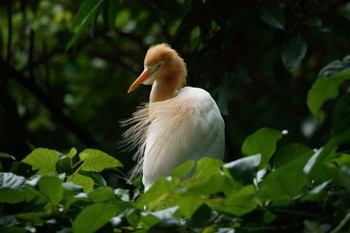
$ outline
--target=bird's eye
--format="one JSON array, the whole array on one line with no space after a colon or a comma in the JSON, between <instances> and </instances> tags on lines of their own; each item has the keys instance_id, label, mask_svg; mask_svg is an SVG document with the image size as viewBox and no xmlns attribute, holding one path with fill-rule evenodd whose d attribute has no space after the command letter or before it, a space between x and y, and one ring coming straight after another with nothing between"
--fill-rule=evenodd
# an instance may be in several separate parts
<instances>
[{"instance_id":1,"label":"bird's eye","mask_svg":"<svg viewBox=\"0 0 350 233\"><path fill-rule=\"evenodd\" d=\"M162 62L158 63L156 66L156 70L159 70L163 64Z\"/></svg>"}]
</instances>

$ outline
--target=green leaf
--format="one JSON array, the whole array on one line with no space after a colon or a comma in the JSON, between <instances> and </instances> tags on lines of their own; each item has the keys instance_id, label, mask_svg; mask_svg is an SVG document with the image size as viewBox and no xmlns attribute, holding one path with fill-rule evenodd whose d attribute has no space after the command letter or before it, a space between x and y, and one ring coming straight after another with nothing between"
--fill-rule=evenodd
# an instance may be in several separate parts
<instances>
[{"instance_id":1,"label":"green leaf","mask_svg":"<svg viewBox=\"0 0 350 233\"><path fill-rule=\"evenodd\" d=\"M304 167L303 171L306 174L310 177L317 179L317 175L315 174L320 168L320 164L323 163L332 158L335 154L334 152L337 150L338 146L350 141L350 130L348 130L343 133L333 137L324 145L324 147L316 151L308 161Z\"/></svg>"},{"instance_id":2,"label":"green leaf","mask_svg":"<svg viewBox=\"0 0 350 233\"><path fill-rule=\"evenodd\" d=\"M302 189L307 183L307 179L306 175L302 172L304 165L303 161L297 161L281 167L273 171L266 176L261 184L261 186L259 194L263 197L270 200L274 201L278 203L287 203L292 200L296 196L302 193Z\"/></svg>"},{"instance_id":3,"label":"green leaf","mask_svg":"<svg viewBox=\"0 0 350 233\"><path fill-rule=\"evenodd\" d=\"M0 203L11 203L11 204L23 202L24 201L26 196L24 191L6 187L0 189Z\"/></svg>"},{"instance_id":4,"label":"green leaf","mask_svg":"<svg viewBox=\"0 0 350 233\"><path fill-rule=\"evenodd\" d=\"M111 30L115 29L116 23L116 19L117 11L119 3L119 0L109 0L105 2L103 10L103 17L105 22Z\"/></svg>"},{"instance_id":5,"label":"green leaf","mask_svg":"<svg viewBox=\"0 0 350 233\"><path fill-rule=\"evenodd\" d=\"M54 205L56 205L60 203L62 199L63 195L63 191L62 182L58 177L54 176L44 176L42 177L41 177L38 183L39 191Z\"/></svg>"},{"instance_id":6,"label":"green leaf","mask_svg":"<svg viewBox=\"0 0 350 233\"><path fill-rule=\"evenodd\" d=\"M5 228L7 229L2 232L4 233L27 233L28 231L27 232L26 228L18 226L10 226Z\"/></svg>"},{"instance_id":7,"label":"green leaf","mask_svg":"<svg viewBox=\"0 0 350 233\"><path fill-rule=\"evenodd\" d=\"M312 27L318 28L322 27L322 20L318 17L311 17L313 18L309 18L305 20L304 21L305 24Z\"/></svg>"},{"instance_id":8,"label":"green leaf","mask_svg":"<svg viewBox=\"0 0 350 233\"><path fill-rule=\"evenodd\" d=\"M300 160L304 161L305 164L310 157L311 157L314 152L311 148L308 147L301 144L295 143L291 143L282 146L278 148L273 159L274 163L273 161L274 166L279 167L283 166L295 161Z\"/></svg>"},{"instance_id":9,"label":"green leaf","mask_svg":"<svg viewBox=\"0 0 350 233\"><path fill-rule=\"evenodd\" d=\"M223 163L222 161L207 157L200 159L197 163L196 168L193 177L182 183L188 190L188 192L199 194L211 194L219 192L223 192L227 188L225 184L230 184L227 182L227 178L221 171L221 166Z\"/></svg>"},{"instance_id":10,"label":"green leaf","mask_svg":"<svg viewBox=\"0 0 350 233\"><path fill-rule=\"evenodd\" d=\"M116 199L116 196L111 188L98 188L100 189L96 189L90 192L89 193L88 195L93 202L101 202L105 201L114 200Z\"/></svg>"},{"instance_id":11,"label":"green leaf","mask_svg":"<svg viewBox=\"0 0 350 233\"><path fill-rule=\"evenodd\" d=\"M74 158L74 157L77 153L77 149L75 148L71 148L71 149L66 155L67 157L71 159Z\"/></svg>"},{"instance_id":12,"label":"green leaf","mask_svg":"<svg viewBox=\"0 0 350 233\"><path fill-rule=\"evenodd\" d=\"M96 185L100 186L101 187L105 187L107 186L107 182L106 181L102 175L101 173L93 172L89 172L81 171L80 174L85 175L93 179ZM88 174L83 174L83 173L87 173Z\"/></svg>"},{"instance_id":13,"label":"green leaf","mask_svg":"<svg viewBox=\"0 0 350 233\"><path fill-rule=\"evenodd\" d=\"M0 152L0 158L8 158L14 160L16 160L15 157L9 154Z\"/></svg>"},{"instance_id":14,"label":"green leaf","mask_svg":"<svg viewBox=\"0 0 350 233\"><path fill-rule=\"evenodd\" d=\"M77 174L74 174L68 178L68 181L70 181L82 187L85 192L89 192L93 190L93 187L95 183L93 179L89 177L75 173Z\"/></svg>"},{"instance_id":15,"label":"green leaf","mask_svg":"<svg viewBox=\"0 0 350 233\"><path fill-rule=\"evenodd\" d=\"M70 158L65 155L61 155L58 160L56 164L56 169L57 173L62 174L60 173L72 174L73 172L72 162L71 158Z\"/></svg>"},{"instance_id":16,"label":"green leaf","mask_svg":"<svg viewBox=\"0 0 350 233\"><path fill-rule=\"evenodd\" d=\"M331 182L331 180L328 180L316 186L309 191L305 194L302 195L301 200L302 201L320 201L324 198L326 198L327 191L325 190L329 185Z\"/></svg>"},{"instance_id":17,"label":"green leaf","mask_svg":"<svg viewBox=\"0 0 350 233\"><path fill-rule=\"evenodd\" d=\"M185 182L184 185L187 189L187 193L201 195L199 194L206 195L213 194L221 192L230 191L231 187L231 180L222 173L218 174L214 174L204 179L198 180L193 180L191 179Z\"/></svg>"},{"instance_id":18,"label":"green leaf","mask_svg":"<svg viewBox=\"0 0 350 233\"><path fill-rule=\"evenodd\" d=\"M111 156L101 151L94 149L86 149L80 153L79 156L80 160L84 162L81 168L82 170L87 171L91 171L100 172L105 169L110 168L121 167L123 166L118 160Z\"/></svg>"},{"instance_id":19,"label":"green leaf","mask_svg":"<svg viewBox=\"0 0 350 233\"><path fill-rule=\"evenodd\" d=\"M339 88L343 81L350 78L350 70L340 72L336 73L327 78L318 78L308 93L307 98L307 104L311 112L316 118L319 122L323 122L323 113L321 109L324 103L329 100L333 99L338 96L339 92Z\"/></svg>"},{"instance_id":20,"label":"green leaf","mask_svg":"<svg viewBox=\"0 0 350 233\"><path fill-rule=\"evenodd\" d=\"M172 175L172 176L181 177L186 177L193 168L195 164L195 161L193 160L189 160L185 162L175 169L173 170Z\"/></svg>"},{"instance_id":21,"label":"green leaf","mask_svg":"<svg viewBox=\"0 0 350 233\"><path fill-rule=\"evenodd\" d=\"M14 217L16 216L10 215L6 215L4 216L0 216L0 222L2 231L3 230L5 226L8 230L8 227L18 224L18 222L16 218ZM23 232L25 233L25 229L22 230L24 230ZM15 231L13 232L18 232L16 231ZM8 232L7 230L6 232Z\"/></svg>"},{"instance_id":22,"label":"green leaf","mask_svg":"<svg viewBox=\"0 0 350 233\"><path fill-rule=\"evenodd\" d=\"M178 209L179 208L175 206L175 207L168 208L163 210L161 210L154 212L149 212L149 215L153 216L160 220L158 223L154 224L149 228L147 232L178 232L181 230L181 226L179 222L177 221L173 221L175 220L173 215L175 214Z\"/></svg>"},{"instance_id":23,"label":"green leaf","mask_svg":"<svg viewBox=\"0 0 350 233\"><path fill-rule=\"evenodd\" d=\"M25 163L31 165L33 170L37 170L38 168L37 174L42 174L40 175L47 174L55 174L56 172L56 163L59 157L59 153L57 151L43 148L38 148L34 150L33 151L21 161Z\"/></svg>"},{"instance_id":24,"label":"green leaf","mask_svg":"<svg viewBox=\"0 0 350 233\"><path fill-rule=\"evenodd\" d=\"M278 140L282 138L283 133L277 130L265 127L258 130L251 135L247 137L242 146L242 153L246 156L260 154L261 156L260 168L264 168L269 165L268 164L269 160L274 153L276 149L276 144Z\"/></svg>"},{"instance_id":25,"label":"green leaf","mask_svg":"<svg viewBox=\"0 0 350 233\"><path fill-rule=\"evenodd\" d=\"M104 1L100 0L87 0L83 2L77 13L73 19L71 27L71 30L74 31L82 27L86 21L91 21L91 15L92 15L96 14L97 10L102 2Z\"/></svg>"},{"instance_id":26,"label":"green leaf","mask_svg":"<svg viewBox=\"0 0 350 233\"><path fill-rule=\"evenodd\" d=\"M258 154L256 155L242 158L229 163L226 163L224 166L230 173L233 178L238 181L242 184L245 185L253 183L253 180L256 176L261 160L261 156L262 155Z\"/></svg>"},{"instance_id":27,"label":"green leaf","mask_svg":"<svg viewBox=\"0 0 350 233\"><path fill-rule=\"evenodd\" d=\"M157 211L151 212L148 213L154 216L158 219L162 221L165 221L170 219L173 220L174 218L174 214L178 211L179 207L178 206L174 206L169 208Z\"/></svg>"},{"instance_id":28,"label":"green leaf","mask_svg":"<svg viewBox=\"0 0 350 233\"><path fill-rule=\"evenodd\" d=\"M341 133L349 127L350 123L350 92L348 92L341 96L337 102L332 114L332 126L331 135L336 135Z\"/></svg>"},{"instance_id":29,"label":"green leaf","mask_svg":"<svg viewBox=\"0 0 350 233\"><path fill-rule=\"evenodd\" d=\"M208 157L204 157L197 162L195 172L193 176L193 179L199 181L203 180L202 181L211 176L214 174L220 174L221 172L220 167L223 163L222 161Z\"/></svg>"},{"instance_id":30,"label":"green leaf","mask_svg":"<svg viewBox=\"0 0 350 233\"><path fill-rule=\"evenodd\" d=\"M319 71L318 76L321 77L328 77L336 73L350 69L350 55L346 55L342 60L338 60L340 59L331 62L325 66Z\"/></svg>"},{"instance_id":31,"label":"green leaf","mask_svg":"<svg viewBox=\"0 0 350 233\"><path fill-rule=\"evenodd\" d=\"M306 54L307 50L307 44L306 42L300 34L298 34L298 35L289 39L283 44L282 51L282 60L285 67L291 72L293 72L297 70L300 66Z\"/></svg>"},{"instance_id":32,"label":"green leaf","mask_svg":"<svg viewBox=\"0 0 350 233\"><path fill-rule=\"evenodd\" d=\"M95 232L107 223L114 216L120 212L118 205L119 204L113 203L99 203L91 205L83 209L75 219L73 223L72 229L73 233L80 233L82 232L87 233L91 233Z\"/></svg>"},{"instance_id":33,"label":"green leaf","mask_svg":"<svg viewBox=\"0 0 350 233\"><path fill-rule=\"evenodd\" d=\"M213 211L205 204L202 204L195 212L192 216L191 218L190 225L193 227L203 227L208 225L211 223L213 215Z\"/></svg>"},{"instance_id":34,"label":"green leaf","mask_svg":"<svg viewBox=\"0 0 350 233\"><path fill-rule=\"evenodd\" d=\"M226 198L222 198L210 199L206 200L205 202L208 206L214 210L239 216L242 216L252 211L256 208L257 204L256 195L256 191L254 185L249 185L242 188L238 191L231 194Z\"/></svg>"},{"instance_id":35,"label":"green leaf","mask_svg":"<svg viewBox=\"0 0 350 233\"><path fill-rule=\"evenodd\" d=\"M104 0L86 0L81 6L79 10L73 19L71 27L71 29L74 33L74 35L70 40L68 43L66 50L75 45L80 38L82 34L87 27L92 21L101 8L103 1Z\"/></svg>"},{"instance_id":36,"label":"green leaf","mask_svg":"<svg viewBox=\"0 0 350 233\"><path fill-rule=\"evenodd\" d=\"M148 209L152 209L162 203L180 183L179 179L176 177L169 177L165 178L161 178L154 183L149 190L142 195L141 195L136 204L139 208L143 208L145 205Z\"/></svg>"},{"instance_id":37,"label":"green leaf","mask_svg":"<svg viewBox=\"0 0 350 233\"><path fill-rule=\"evenodd\" d=\"M260 14L261 19L267 24L278 29L280 29L284 30L285 28L285 20L283 12L281 8L278 3L274 3L276 4L271 4L265 7L262 7Z\"/></svg>"},{"instance_id":38,"label":"green leaf","mask_svg":"<svg viewBox=\"0 0 350 233\"><path fill-rule=\"evenodd\" d=\"M184 215L189 220L196 211L204 202L201 197L200 195L189 195L187 196L186 195L178 197L176 203L180 206L180 210Z\"/></svg>"}]
</instances>

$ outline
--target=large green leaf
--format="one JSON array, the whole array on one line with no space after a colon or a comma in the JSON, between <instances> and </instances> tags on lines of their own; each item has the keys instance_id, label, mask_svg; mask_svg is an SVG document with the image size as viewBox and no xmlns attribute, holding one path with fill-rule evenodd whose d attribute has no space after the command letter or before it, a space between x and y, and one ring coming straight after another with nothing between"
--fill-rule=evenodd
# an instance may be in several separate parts
<instances>
[{"instance_id":1,"label":"large green leaf","mask_svg":"<svg viewBox=\"0 0 350 233\"><path fill-rule=\"evenodd\" d=\"M229 163L226 163L224 166L230 173L233 178L238 181L242 184L245 185L253 183L253 180L256 176L261 160L261 156L262 155L258 154L256 155L242 158Z\"/></svg>"},{"instance_id":2,"label":"large green leaf","mask_svg":"<svg viewBox=\"0 0 350 233\"><path fill-rule=\"evenodd\" d=\"M121 167L123 166L118 160L111 156L101 151L94 149L86 149L80 153L79 152L79 156L80 160L84 162L81 168L82 170L87 171L92 171L99 172L105 169L110 168Z\"/></svg>"},{"instance_id":3,"label":"large green leaf","mask_svg":"<svg viewBox=\"0 0 350 233\"><path fill-rule=\"evenodd\" d=\"M295 161L300 160L304 161L305 164L307 161L312 155L314 153L312 149L304 145L296 143L289 143L291 144L287 144L280 147L276 150L276 153L273 158L273 165L276 167L280 167L288 164Z\"/></svg>"},{"instance_id":4,"label":"large green leaf","mask_svg":"<svg viewBox=\"0 0 350 233\"><path fill-rule=\"evenodd\" d=\"M259 194L263 197L278 203L287 203L293 199L296 196L302 193L302 189L306 186L307 182L307 176L303 173L304 161L297 161L281 167L273 171L265 177L261 184Z\"/></svg>"},{"instance_id":5,"label":"large green leaf","mask_svg":"<svg viewBox=\"0 0 350 233\"><path fill-rule=\"evenodd\" d=\"M300 34L298 34L298 35L289 39L284 42L282 49L282 60L285 67L291 72L293 72L297 70L300 66L306 54L307 50L307 44L306 42Z\"/></svg>"},{"instance_id":6,"label":"large green leaf","mask_svg":"<svg viewBox=\"0 0 350 233\"><path fill-rule=\"evenodd\" d=\"M56 163L59 157L59 153L57 151L44 148L38 148L34 150L29 154L29 155L22 160L22 162L26 163L30 165L31 165L33 170L37 170L38 168L37 174L55 174L56 172Z\"/></svg>"},{"instance_id":7,"label":"large green leaf","mask_svg":"<svg viewBox=\"0 0 350 233\"><path fill-rule=\"evenodd\" d=\"M41 177L38 183L39 191L54 205L55 205L59 204L63 197L63 191L62 182L58 177L54 176L45 176Z\"/></svg>"},{"instance_id":8,"label":"large green leaf","mask_svg":"<svg viewBox=\"0 0 350 233\"><path fill-rule=\"evenodd\" d=\"M73 223L72 229L73 233L91 233L95 232L103 226L114 216L120 212L119 207L117 203L98 203L85 207L87 208L83 209L75 219Z\"/></svg>"},{"instance_id":9,"label":"large green leaf","mask_svg":"<svg viewBox=\"0 0 350 233\"><path fill-rule=\"evenodd\" d=\"M256 199L256 191L254 185L249 185L242 188L238 191L231 194L228 197L224 198L209 199L205 201L205 202L208 206L214 210L239 216L242 216L254 210L256 207L258 203Z\"/></svg>"},{"instance_id":10,"label":"large green leaf","mask_svg":"<svg viewBox=\"0 0 350 233\"><path fill-rule=\"evenodd\" d=\"M336 73L329 77L325 78L322 77L317 79L308 93L307 98L307 104L311 112L316 118L318 121L322 122L323 118L323 113L321 109L324 103L329 100L333 99L338 96L339 92L339 88L343 81L350 78L350 70L340 72Z\"/></svg>"},{"instance_id":11,"label":"large green leaf","mask_svg":"<svg viewBox=\"0 0 350 233\"><path fill-rule=\"evenodd\" d=\"M242 146L242 153L246 156L260 154L261 156L260 168L263 168L267 166L269 160L274 153L276 149L276 144L279 139L282 138L283 133L277 130L265 127L258 130L252 134L247 137Z\"/></svg>"},{"instance_id":12,"label":"large green leaf","mask_svg":"<svg viewBox=\"0 0 350 233\"><path fill-rule=\"evenodd\" d=\"M262 8L260 12L260 16L263 21L267 24L278 29L280 29L284 30L285 28L285 20L283 12L281 8L278 4L279 3L274 3L276 4L272 4L262 7Z\"/></svg>"}]
</instances>

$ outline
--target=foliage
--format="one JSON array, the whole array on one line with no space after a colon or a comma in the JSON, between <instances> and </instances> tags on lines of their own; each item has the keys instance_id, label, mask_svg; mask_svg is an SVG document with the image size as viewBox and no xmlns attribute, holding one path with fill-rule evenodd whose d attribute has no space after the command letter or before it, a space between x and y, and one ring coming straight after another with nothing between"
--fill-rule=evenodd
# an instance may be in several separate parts
<instances>
[{"instance_id":1,"label":"foliage","mask_svg":"<svg viewBox=\"0 0 350 233\"><path fill-rule=\"evenodd\" d=\"M196 163L189 161L177 168L171 176L159 179L147 192L142 194L136 189L111 188L106 182L100 172L106 169L112 169L118 172L121 164L118 160L98 150L87 149L79 153L73 148L68 154L62 154L54 150L40 148L36 149L23 159L19 164L29 164L36 174L25 177L14 173L21 173L17 162L11 172L0 172L0 202L2 206L1 228L2 232L24 232L28 231L63 232L148 232L281 232L330 232L346 232L350 225L349 210L350 184L350 155L345 152L350 148L339 148L350 142L350 133L349 129L329 140L323 147L314 150L306 146L294 143L276 147L283 134L273 129L264 128L247 137L241 149L246 152L246 157L224 164L220 161L209 158L203 158ZM248 151L252 151L258 155L250 155ZM2 159L14 159L7 155ZM263 137L269 139L262 144Z\"/></svg>"},{"instance_id":2,"label":"foliage","mask_svg":"<svg viewBox=\"0 0 350 233\"><path fill-rule=\"evenodd\" d=\"M25 1L9 0L0 2L0 143L0 222L1 232L261 232L349 232L350 224L350 166L349 145L350 137L349 50L350 5L346 0L267 1L191 0L187 1L83 0L77 2L38 0ZM125 174L133 164L129 158L133 152L122 152L116 145L123 131L117 122L130 116L140 102L147 101L148 88L141 88L132 95L126 96L127 88L142 69L142 59L149 45L160 42L168 42L184 57L188 68L188 84L207 89L217 101L226 123L226 163L205 158L196 163L189 161L177 168L172 175L161 179L145 194L137 180L131 185Z\"/></svg>"}]
</instances>

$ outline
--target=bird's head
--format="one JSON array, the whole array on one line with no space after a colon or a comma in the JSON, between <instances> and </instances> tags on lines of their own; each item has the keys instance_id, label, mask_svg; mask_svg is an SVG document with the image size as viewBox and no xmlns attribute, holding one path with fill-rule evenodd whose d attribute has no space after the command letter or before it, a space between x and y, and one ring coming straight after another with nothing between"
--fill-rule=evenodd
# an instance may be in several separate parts
<instances>
[{"instance_id":1,"label":"bird's head","mask_svg":"<svg viewBox=\"0 0 350 233\"><path fill-rule=\"evenodd\" d=\"M132 91L141 84L152 85L155 81L160 80L164 80L170 85L174 85L174 89L180 89L185 83L187 73L186 66L183 60L176 51L171 48L168 44L163 43L161 44L155 45L149 48L146 54L144 62L144 69L141 74L129 88L128 93Z\"/></svg>"}]
</instances>

